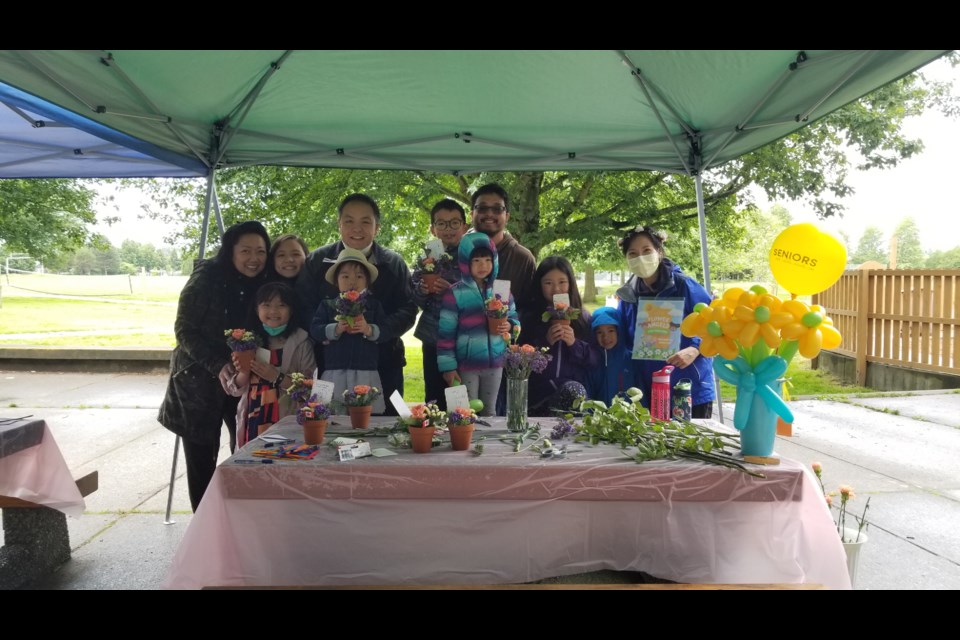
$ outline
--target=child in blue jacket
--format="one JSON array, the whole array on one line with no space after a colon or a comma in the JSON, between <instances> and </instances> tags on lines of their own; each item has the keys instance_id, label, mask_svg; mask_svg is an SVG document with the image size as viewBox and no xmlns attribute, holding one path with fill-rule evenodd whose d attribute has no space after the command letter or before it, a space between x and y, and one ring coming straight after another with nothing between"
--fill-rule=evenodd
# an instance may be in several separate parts
<instances>
[{"instance_id":1,"label":"child in blue jacket","mask_svg":"<svg viewBox=\"0 0 960 640\"><path fill-rule=\"evenodd\" d=\"M620 311L611 307L601 307L593 313L591 325L597 344L596 349L600 351L599 366L590 370L587 376L587 385L588 395L591 399L603 401L609 406L614 397L623 395L627 389L637 386L638 376L637 362L632 359L631 351L622 336L625 336Z\"/></svg>"}]
</instances>

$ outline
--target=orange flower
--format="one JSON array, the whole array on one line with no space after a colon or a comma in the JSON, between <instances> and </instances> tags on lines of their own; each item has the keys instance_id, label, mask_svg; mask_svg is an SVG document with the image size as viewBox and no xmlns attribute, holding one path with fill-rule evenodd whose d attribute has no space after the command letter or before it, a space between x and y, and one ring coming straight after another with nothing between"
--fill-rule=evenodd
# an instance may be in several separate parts
<instances>
[{"instance_id":1,"label":"orange flower","mask_svg":"<svg viewBox=\"0 0 960 640\"><path fill-rule=\"evenodd\" d=\"M562 302L558 302L555 306L556 311L561 311L566 309L570 306L567 304Z\"/></svg>"},{"instance_id":2,"label":"orange flower","mask_svg":"<svg viewBox=\"0 0 960 640\"><path fill-rule=\"evenodd\" d=\"M419 404L410 408L411 413L412 417L419 420L423 420L427 418L426 412L426 408L424 404Z\"/></svg>"},{"instance_id":3,"label":"orange flower","mask_svg":"<svg viewBox=\"0 0 960 640\"><path fill-rule=\"evenodd\" d=\"M457 407L455 411L462 416L467 417L474 415L475 412L472 409L463 407Z\"/></svg>"},{"instance_id":4,"label":"orange flower","mask_svg":"<svg viewBox=\"0 0 960 640\"><path fill-rule=\"evenodd\" d=\"M516 344L511 344L510 343L509 348L511 352L517 352L520 350L520 346Z\"/></svg>"},{"instance_id":5,"label":"orange flower","mask_svg":"<svg viewBox=\"0 0 960 640\"><path fill-rule=\"evenodd\" d=\"M520 347L520 351L523 353L532 353L536 351L536 350L533 346L528 344L525 344Z\"/></svg>"},{"instance_id":6,"label":"orange flower","mask_svg":"<svg viewBox=\"0 0 960 640\"><path fill-rule=\"evenodd\" d=\"M234 329L232 333L232 337L237 340L239 340L243 338L245 331L244 329L240 328L238 329Z\"/></svg>"},{"instance_id":7,"label":"orange flower","mask_svg":"<svg viewBox=\"0 0 960 640\"><path fill-rule=\"evenodd\" d=\"M433 264L436 262L434 258L430 257L423 259L423 265Z\"/></svg>"},{"instance_id":8,"label":"orange flower","mask_svg":"<svg viewBox=\"0 0 960 640\"><path fill-rule=\"evenodd\" d=\"M487 309L492 310L498 310L503 308L504 306L503 302L497 298L492 298L487 301Z\"/></svg>"},{"instance_id":9,"label":"orange flower","mask_svg":"<svg viewBox=\"0 0 960 640\"><path fill-rule=\"evenodd\" d=\"M354 388L354 392L359 395L364 395L370 392L370 386L366 385L356 385Z\"/></svg>"},{"instance_id":10,"label":"orange flower","mask_svg":"<svg viewBox=\"0 0 960 640\"><path fill-rule=\"evenodd\" d=\"M359 291L354 290L350 290L342 294L344 298L351 302L357 301L360 295Z\"/></svg>"}]
</instances>

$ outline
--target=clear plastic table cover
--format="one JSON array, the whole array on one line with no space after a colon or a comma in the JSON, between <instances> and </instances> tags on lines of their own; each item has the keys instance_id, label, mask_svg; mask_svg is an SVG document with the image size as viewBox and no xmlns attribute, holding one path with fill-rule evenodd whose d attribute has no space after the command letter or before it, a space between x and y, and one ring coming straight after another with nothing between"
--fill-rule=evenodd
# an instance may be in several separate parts
<instances>
[{"instance_id":1,"label":"clear plastic table cover","mask_svg":"<svg viewBox=\"0 0 960 640\"><path fill-rule=\"evenodd\" d=\"M820 583L833 588L850 588L843 549L812 475L799 464L784 458L779 466L751 467L767 477L755 478L736 470L687 460L635 463L615 447L568 444L569 453L562 459L542 459L532 448L518 453L498 438L507 435L501 419L491 419L492 428L478 428L473 439L487 433L483 455L452 451L446 442L425 455L398 448L399 455L338 462L333 448L325 447L315 459L263 463L249 454L264 445L257 439L220 466L178 549L165 586L176 588L240 585L290 585L475 584L516 583L599 570L640 570L671 580L702 583ZM333 418L325 443L340 435L366 438L373 448L389 447L386 439L350 429L344 418ZM302 430L291 417L270 430L302 440ZM543 421L547 434L553 421Z\"/></svg>"}]
</instances>

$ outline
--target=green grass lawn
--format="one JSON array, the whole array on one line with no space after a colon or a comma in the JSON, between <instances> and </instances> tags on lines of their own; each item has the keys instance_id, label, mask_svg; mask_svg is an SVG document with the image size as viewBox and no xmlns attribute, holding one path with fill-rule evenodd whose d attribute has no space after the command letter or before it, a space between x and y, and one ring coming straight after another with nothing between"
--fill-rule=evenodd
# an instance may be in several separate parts
<instances>
[{"instance_id":1,"label":"green grass lawn","mask_svg":"<svg viewBox=\"0 0 960 640\"><path fill-rule=\"evenodd\" d=\"M4 340L4 334L41 333L68 331L81 331L138 330L142 333L168 335L172 339L176 307L171 305L143 305L51 298L5 297L0 312L0 340ZM150 344L144 346L163 346Z\"/></svg>"},{"instance_id":2,"label":"green grass lawn","mask_svg":"<svg viewBox=\"0 0 960 640\"><path fill-rule=\"evenodd\" d=\"M188 276L128 276L124 275L98 276L16 274L4 275L2 281L4 295L17 296L29 295L34 292L71 296L102 297L118 300L140 300L164 302L176 302Z\"/></svg>"}]
</instances>

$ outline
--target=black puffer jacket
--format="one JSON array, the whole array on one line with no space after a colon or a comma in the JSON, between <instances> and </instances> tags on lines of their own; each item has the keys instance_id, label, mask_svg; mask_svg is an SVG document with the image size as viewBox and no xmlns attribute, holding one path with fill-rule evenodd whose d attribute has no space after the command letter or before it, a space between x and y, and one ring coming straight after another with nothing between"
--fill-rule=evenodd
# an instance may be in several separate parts
<instances>
[{"instance_id":1,"label":"black puffer jacket","mask_svg":"<svg viewBox=\"0 0 960 640\"><path fill-rule=\"evenodd\" d=\"M250 279L235 273L231 274L215 261L203 261L197 266L181 292L175 324L176 347L171 358L170 377L165 397L159 411L158 420L166 428L187 440L199 443L214 444L219 443L224 404L226 396L218 377L223 366L230 362L230 351L225 342L224 330L243 326L246 309L264 277Z\"/></svg>"}]
</instances>

